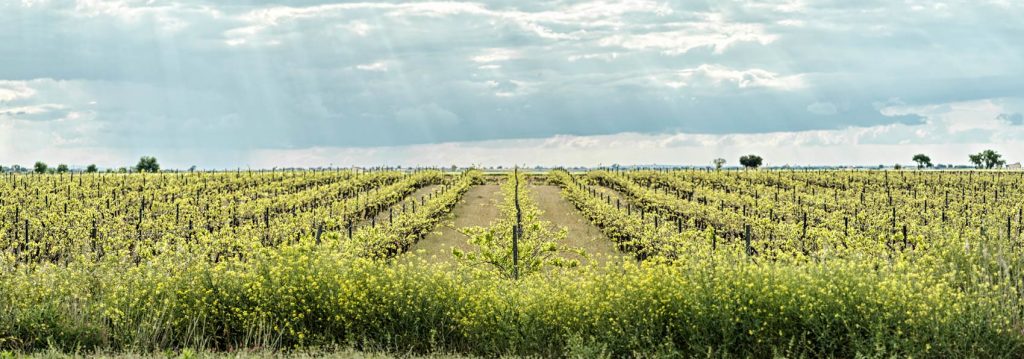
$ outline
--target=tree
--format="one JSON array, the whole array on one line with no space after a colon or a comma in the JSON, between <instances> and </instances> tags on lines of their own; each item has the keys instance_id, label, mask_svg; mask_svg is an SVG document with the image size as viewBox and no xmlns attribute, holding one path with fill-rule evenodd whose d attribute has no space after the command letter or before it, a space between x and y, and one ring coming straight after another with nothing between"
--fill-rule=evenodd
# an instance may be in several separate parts
<instances>
[{"instance_id":1,"label":"tree","mask_svg":"<svg viewBox=\"0 0 1024 359\"><path fill-rule=\"evenodd\" d=\"M726 160L722 158L717 158L712 161L712 162L717 170L720 170L722 166L726 163Z\"/></svg>"},{"instance_id":2,"label":"tree","mask_svg":"<svg viewBox=\"0 0 1024 359\"><path fill-rule=\"evenodd\" d=\"M96 165L95 164L91 164L87 166L86 171L88 173L94 173L98 172L98 169Z\"/></svg>"},{"instance_id":3,"label":"tree","mask_svg":"<svg viewBox=\"0 0 1024 359\"><path fill-rule=\"evenodd\" d=\"M65 164L59 164L56 169L56 172L59 173L64 173L68 172L69 169L67 165Z\"/></svg>"},{"instance_id":4,"label":"tree","mask_svg":"<svg viewBox=\"0 0 1024 359\"><path fill-rule=\"evenodd\" d=\"M48 169L48 165L45 163L41 161L37 161L34 165L34 172L42 174L42 173L46 173Z\"/></svg>"},{"instance_id":5,"label":"tree","mask_svg":"<svg viewBox=\"0 0 1024 359\"><path fill-rule=\"evenodd\" d=\"M969 157L970 162L974 164L978 169L983 168L983 160L981 155L979 154L970 154Z\"/></svg>"},{"instance_id":6,"label":"tree","mask_svg":"<svg viewBox=\"0 0 1024 359\"><path fill-rule=\"evenodd\" d=\"M970 160L978 169L991 169L997 166L1001 166L1005 164L1005 160L1002 159L1002 155L992 150L988 149L976 154L969 155Z\"/></svg>"},{"instance_id":7,"label":"tree","mask_svg":"<svg viewBox=\"0 0 1024 359\"><path fill-rule=\"evenodd\" d=\"M747 168L756 168L761 166L764 160L759 156L751 154L751 155L742 156L739 160L740 164Z\"/></svg>"},{"instance_id":8,"label":"tree","mask_svg":"<svg viewBox=\"0 0 1024 359\"><path fill-rule=\"evenodd\" d=\"M919 169L927 167L929 168L933 167L930 157L924 154L917 154L913 156L912 160L918 164Z\"/></svg>"},{"instance_id":9,"label":"tree","mask_svg":"<svg viewBox=\"0 0 1024 359\"><path fill-rule=\"evenodd\" d=\"M141 172L157 172L161 169L155 157L147 156L142 156L139 161L135 168L136 171Z\"/></svg>"},{"instance_id":10,"label":"tree","mask_svg":"<svg viewBox=\"0 0 1024 359\"><path fill-rule=\"evenodd\" d=\"M471 266L488 268L508 279L516 279L534 273L539 273L554 267L577 267L580 261L559 255L563 250L568 252L573 250L562 245L567 235L566 229L540 218L540 213L535 204L531 202L524 202L530 195L527 183L516 167L515 172L508 174L509 179L501 187L506 199L501 208L503 214L487 227L466 227L459 230L469 238L468 243L473 249L464 251L456 247L451 250L457 260ZM513 241L516 241L516 258L513 254Z\"/></svg>"}]
</instances>

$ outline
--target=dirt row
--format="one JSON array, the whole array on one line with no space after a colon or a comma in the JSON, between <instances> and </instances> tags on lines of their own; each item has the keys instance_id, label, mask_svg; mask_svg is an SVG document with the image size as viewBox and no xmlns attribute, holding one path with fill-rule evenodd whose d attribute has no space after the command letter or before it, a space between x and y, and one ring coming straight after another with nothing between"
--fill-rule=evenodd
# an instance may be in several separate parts
<instances>
[{"instance_id":1,"label":"dirt row","mask_svg":"<svg viewBox=\"0 0 1024 359\"><path fill-rule=\"evenodd\" d=\"M498 204L503 200L499 185L493 184L472 186L456 206L448 219L411 249L410 256L417 257L430 262L440 262L453 261L452 249L472 250L467 241L467 237L458 230L461 228L488 225L500 216ZM531 184L529 188L532 198L543 213L541 218L559 227L566 227L569 233L563 244L569 248L582 249L589 258L583 258L574 253L565 253L566 258L580 259L583 263L602 263L623 258L611 240L585 218L581 214L575 207L561 196L561 188L552 185Z\"/></svg>"},{"instance_id":2,"label":"dirt row","mask_svg":"<svg viewBox=\"0 0 1024 359\"><path fill-rule=\"evenodd\" d=\"M500 186L492 184L473 186L465 193L460 201L453 209L448 219L444 221L433 231L413 246L410 250L410 255L419 257L429 262L442 262L454 260L452 253L452 248L459 248L465 250L471 249L466 237L457 228L477 226L485 226L498 217L500 213L495 204L502 200Z\"/></svg>"},{"instance_id":3,"label":"dirt row","mask_svg":"<svg viewBox=\"0 0 1024 359\"><path fill-rule=\"evenodd\" d=\"M563 244L570 248L582 249L592 262L602 263L621 258L621 254L617 249L613 241L606 236L600 229L588 220L569 202L562 197L560 187L551 185L533 185L530 190L534 201L543 212L542 219L549 221L559 227L564 227L568 229L568 236ZM569 258L580 259L582 263L588 261L573 254Z\"/></svg>"}]
</instances>

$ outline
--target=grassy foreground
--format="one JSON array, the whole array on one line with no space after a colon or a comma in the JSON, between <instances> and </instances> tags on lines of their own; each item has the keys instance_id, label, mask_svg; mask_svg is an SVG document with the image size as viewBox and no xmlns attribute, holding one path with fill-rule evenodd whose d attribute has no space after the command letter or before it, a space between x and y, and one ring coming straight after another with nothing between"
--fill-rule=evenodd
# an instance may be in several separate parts
<instances>
[{"instance_id":1,"label":"grassy foreground","mask_svg":"<svg viewBox=\"0 0 1024 359\"><path fill-rule=\"evenodd\" d=\"M67 353L57 350L51 350L28 353L0 352L0 359L15 358L60 359L66 359L86 357L93 358L127 359L140 358L208 359L245 359L284 358L300 359L317 358L358 359L380 359L403 358L428 359L450 359L469 358L465 356L434 354L421 356L410 354L399 355L390 353L358 351L353 349L333 349L308 350L287 352L277 351L264 351L260 352L252 351L227 352L199 351L188 349L141 354L136 353L99 352L77 353Z\"/></svg>"},{"instance_id":2,"label":"grassy foreground","mask_svg":"<svg viewBox=\"0 0 1024 359\"><path fill-rule=\"evenodd\" d=\"M1000 266L986 264L982 253L931 262L923 258L896 258L891 264L868 260L838 259L816 263L755 263L727 247L706 258L673 264L623 264L536 274L518 281L502 280L488 274L423 263L397 264L352 258L323 246L299 245L255 253L249 260L212 263L169 254L135 267L109 260L96 263L73 262L67 267L41 265L27 269L14 268L0 275L0 347L21 352L52 350L63 352L158 352L188 348L223 351L310 348L329 346L403 354L456 353L487 356L512 355L560 356L583 352L618 356L683 354L687 356L838 356L877 355L1021 357L1024 343L1015 292L998 285ZM971 278L956 275L970 268Z\"/></svg>"}]
</instances>

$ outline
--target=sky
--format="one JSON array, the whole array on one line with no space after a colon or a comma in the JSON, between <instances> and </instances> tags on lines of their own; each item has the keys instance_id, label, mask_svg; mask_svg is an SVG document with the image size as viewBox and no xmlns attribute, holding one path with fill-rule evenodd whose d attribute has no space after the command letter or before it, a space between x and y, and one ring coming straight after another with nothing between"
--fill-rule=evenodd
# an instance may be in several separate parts
<instances>
[{"instance_id":1,"label":"sky","mask_svg":"<svg viewBox=\"0 0 1024 359\"><path fill-rule=\"evenodd\" d=\"M303 166L596 165L635 164L707 165L718 156L735 165L742 154L760 154L768 166L909 164L914 153L927 153L936 163L967 164L967 154L990 148L1003 153L1010 163L1024 160L1024 20L1023 1L798 0L794 1L512 1L448 2L204 1L92 1L0 0L0 164L29 166L36 161L108 167L131 165L142 155L156 156L165 167L254 168Z\"/></svg>"}]
</instances>

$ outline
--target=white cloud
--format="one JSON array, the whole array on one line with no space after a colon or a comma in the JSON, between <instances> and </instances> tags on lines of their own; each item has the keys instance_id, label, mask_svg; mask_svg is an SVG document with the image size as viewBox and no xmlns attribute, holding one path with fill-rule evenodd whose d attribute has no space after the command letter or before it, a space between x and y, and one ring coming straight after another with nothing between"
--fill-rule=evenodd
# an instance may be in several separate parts
<instances>
[{"instance_id":1,"label":"white cloud","mask_svg":"<svg viewBox=\"0 0 1024 359\"><path fill-rule=\"evenodd\" d=\"M341 27L357 35L362 36L367 36L373 28L373 27L364 21L353 21L352 23L344 25L338 25Z\"/></svg>"},{"instance_id":2,"label":"white cloud","mask_svg":"<svg viewBox=\"0 0 1024 359\"><path fill-rule=\"evenodd\" d=\"M673 88L690 87L718 87L726 85L740 89L757 88L766 88L782 90L794 90L806 87L802 75L782 75L762 69L751 69L739 70L719 65L705 64L698 67L676 71L660 77L656 76L655 80L666 86Z\"/></svg>"},{"instance_id":3,"label":"white cloud","mask_svg":"<svg viewBox=\"0 0 1024 359\"><path fill-rule=\"evenodd\" d=\"M387 72L389 67L387 63L383 61L366 64L356 65L356 69L364 71L379 72Z\"/></svg>"},{"instance_id":4,"label":"white cloud","mask_svg":"<svg viewBox=\"0 0 1024 359\"><path fill-rule=\"evenodd\" d=\"M69 115L64 106L59 104L42 104L16 107L0 107L0 119L37 120L55 120L63 118Z\"/></svg>"},{"instance_id":5,"label":"white cloud","mask_svg":"<svg viewBox=\"0 0 1024 359\"><path fill-rule=\"evenodd\" d=\"M488 49L475 56L472 57L471 60L478 63L488 63L505 61L517 58L521 55L519 52L515 50L503 48L494 48L492 49Z\"/></svg>"},{"instance_id":6,"label":"white cloud","mask_svg":"<svg viewBox=\"0 0 1024 359\"><path fill-rule=\"evenodd\" d=\"M981 100L979 101L961 102L920 106L899 105L882 108L883 113L894 115L913 113L922 115L927 117L933 126L941 128L945 134L954 135L960 133L966 133L979 130L992 131L1001 131L1008 130L1008 123L998 117L1006 111L1006 107L994 100Z\"/></svg>"},{"instance_id":7,"label":"white cloud","mask_svg":"<svg viewBox=\"0 0 1024 359\"><path fill-rule=\"evenodd\" d=\"M708 15L700 21L687 23L675 23L668 25L677 29L668 31L652 32L625 35L621 34L612 35L604 38L599 41L600 46L614 46L632 50L654 49L670 55L677 55L686 53L693 49L706 47L712 49L717 54L722 54L729 48L739 43L747 42L765 45L772 43L779 37L774 34L769 34L763 24L730 22L717 15Z\"/></svg>"},{"instance_id":8,"label":"white cloud","mask_svg":"<svg viewBox=\"0 0 1024 359\"><path fill-rule=\"evenodd\" d=\"M0 80L0 105L4 102L20 99L24 99L32 97L36 92L23 81L6 81Z\"/></svg>"},{"instance_id":9,"label":"white cloud","mask_svg":"<svg viewBox=\"0 0 1024 359\"><path fill-rule=\"evenodd\" d=\"M795 27L801 27L805 26L805 22L801 20L789 19L783 19L785 20L781 20L777 21L777 24L784 26Z\"/></svg>"},{"instance_id":10,"label":"white cloud","mask_svg":"<svg viewBox=\"0 0 1024 359\"><path fill-rule=\"evenodd\" d=\"M611 52L609 53L599 53L577 54L571 55L568 57L568 61L573 62L584 60L596 60L611 61L616 59L620 55L616 52Z\"/></svg>"}]
</instances>

